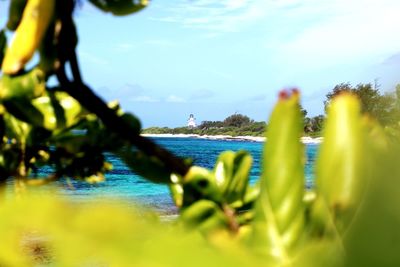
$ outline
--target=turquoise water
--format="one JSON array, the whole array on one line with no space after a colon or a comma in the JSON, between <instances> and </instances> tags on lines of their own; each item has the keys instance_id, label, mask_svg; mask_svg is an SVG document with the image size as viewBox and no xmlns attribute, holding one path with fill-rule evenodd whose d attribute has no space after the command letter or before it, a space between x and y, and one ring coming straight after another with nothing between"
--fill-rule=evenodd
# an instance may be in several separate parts
<instances>
[{"instance_id":1,"label":"turquoise water","mask_svg":"<svg viewBox=\"0 0 400 267\"><path fill-rule=\"evenodd\" d=\"M107 158L114 166L112 171L106 175L106 181L96 185L92 185L80 182L72 182L73 188L67 186L66 182L60 182L62 186L62 194L69 196L73 196L73 199L82 200L90 200L93 196L97 196L117 198L125 200L131 203L140 203L140 205L148 205L160 212L167 213L174 213L175 209L169 194L168 186L151 183L136 175L124 164L117 158L108 153ZM194 160L194 164L200 166L212 169L218 156L222 151L229 150L237 151L240 150L246 150L250 152L253 157L253 166L250 175L250 180L253 184L260 175L260 165L263 143L256 142L240 141L210 140L191 138L154 138L153 140L181 157L189 157ZM305 171L307 187L312 187L313 181L313 168L317 145L306 145L307 158Z\"/></svg>"}]
</instances>

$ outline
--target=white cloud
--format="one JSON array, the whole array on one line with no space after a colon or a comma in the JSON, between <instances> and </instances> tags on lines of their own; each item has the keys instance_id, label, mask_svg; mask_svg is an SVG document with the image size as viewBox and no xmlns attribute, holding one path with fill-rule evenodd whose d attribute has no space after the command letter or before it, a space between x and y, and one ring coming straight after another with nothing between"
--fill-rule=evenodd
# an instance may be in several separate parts
<instances>
[{"instance_id":1,"label":"white cloud","mask_svg":"<svg viewBox=\"0 0 400 267\"><path fill-rule=\"evenodd\" d=\"M138 96L131 98L131 101L136 102L145 102L152 103L159 102L159 100L150 96L146 96L142 95L143 96Z\"/></svg>"},{"instance_id":2,"label":"white cloud","mask_svg":"<svg viewBox=\"0 0 400 267\"><path fill-rule=\"evenodd\" d=\"M192 1L184 0L178 0L176 4L167 9L168 15L161 17L152 17L149 19L166 22L175 23L180 23L183 27L207 30L214 32L235 32L240 31L249 27L261 27L257 23L267 18L274 16L282 11L288 11L295 10L296 12L307 13L311 10L319 9L321 6L328 7L326 3L335 2L337 0L327 0L323 1L317 0L222 0L218 1L212 0L197 0ZM343 0L338 1L343 2Z\"/></svg>"},{"instance_id":3,"label":"white cloud","mask_svg":"<svg viewBox=\"0 0 400 267\"><path fill-rule=\"evenodd\" d=\"M169 95L166 99L165 101L167 102L174 103L182 103L186 102L186 100L180 97L173 95Z\"/></svg>"},{"instance_id":4,"label":"white cloud","mask_svg":"<svg viewBox=\"0 0 400 267\"><path fill-rule=\"evenodd\" d=\"M154 17L150 19L168 22L173 22L182 24L185 27L203 29L221 32L231 32L236 31L243 26L256 20L261 17L266 13L266 9L262 8L265 6L265 0L223 0L219 1L201 0L187 2L189 1L180 0L170 11L168 16L158 18Z\"/></svg>"},{"instance_id":5,"label":"white cloud","mask_svg":"<svg viewBox=\"0 0 400 267\"><path fill-rule=\"evenodd\" d=\"M400 35L396 34L400 23L400 0L323 0L222 0L218 1L210 0L178 0L172 7L166 8L167 16L153 19L180 24L184 27L206 30L205 37L212 38L223 32L233 32L244 31L250 27L265 29L266 48L270 49L271 45L286 54L287 60L302 62L307 58L324 60L328 65L337 61L340 54L344 58L363 57L385 51L395 53L394 49L399 47ZM389 55L381 54L382 60ZM311 60L310 64L316 63Z\"/></svg>"},{"instance_id":6,"label":"white cloud","mask_svg":"<svg viewBox=\"0 0 400 267\"><path fill-rule=\"evenodd\" d=\"M344 64L358 60L374 60L378 57L384 57L397 52L400 45L400 35L396 34L400 23L400 16L397 14L400 9L400 1L386 0L379 1L367 0L357 0L349 1L339 0L337 1L327 1L320 6L321 10L320 15L327 15L318 23L311 24L289 41L280 46L280 50L284 53L288 61L299 62L306 62L311 65L316 63L326 65L332 65L340 62ZM307 4L301 8L307 10Z\"/></svg>"}]
</instances>

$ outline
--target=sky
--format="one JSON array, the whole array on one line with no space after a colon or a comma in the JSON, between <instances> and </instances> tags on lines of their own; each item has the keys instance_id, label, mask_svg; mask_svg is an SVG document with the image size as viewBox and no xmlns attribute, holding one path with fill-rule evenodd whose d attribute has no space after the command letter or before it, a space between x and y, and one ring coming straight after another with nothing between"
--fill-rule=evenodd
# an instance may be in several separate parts
<instances>
[{"instance_id":1,"label":"sky","mask_svg":"<svg viewBox=\"0 0 400 267\"><path fill-rule=\"evenodd\" d=\"M122 17L116 17L98 10L84 0L74 13L79 35L78 54L84 80L105 100L119 99L124 110L134 113L140 118L144 127L157 126L177 127L186 125L189 114L194 113L198 123L205 120L222 120L235 112L244 114L258 121L266 121L281 89L296 87L301 90L303 106L311 116L323 114L323 103L325 96L335 85L344 82L357 83L373 83L376 78L382 92L393 90L396 84L400 82L400 1L395 0L195 0L153 0L147 8L138 13ZM8 2L0 1L0 25L5 25Z\"/></svg>"}]
</instances>

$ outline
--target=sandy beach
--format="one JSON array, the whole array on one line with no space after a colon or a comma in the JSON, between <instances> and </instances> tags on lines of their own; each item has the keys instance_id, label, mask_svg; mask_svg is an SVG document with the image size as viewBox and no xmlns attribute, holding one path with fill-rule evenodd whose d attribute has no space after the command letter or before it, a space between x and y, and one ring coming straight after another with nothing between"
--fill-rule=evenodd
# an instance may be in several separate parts
<instances>
[{"instance_id":1,"label":"sandy beach","mask_svg":"<svg viewBox=\"0 0 400 267\"><path fill-rule=\"evenodd\" d=\"M186 134L143 134L141 135L147 137L168 138L196 138L214 140L224 140L243 141L262 142L266 141L266 137L246 136L241 136L219 135L208 135ZM318 144L322 142L324 138L320 137L315 138L309 137L301 137L300 141L306 144Z\"/></svg>"}]
</instances>

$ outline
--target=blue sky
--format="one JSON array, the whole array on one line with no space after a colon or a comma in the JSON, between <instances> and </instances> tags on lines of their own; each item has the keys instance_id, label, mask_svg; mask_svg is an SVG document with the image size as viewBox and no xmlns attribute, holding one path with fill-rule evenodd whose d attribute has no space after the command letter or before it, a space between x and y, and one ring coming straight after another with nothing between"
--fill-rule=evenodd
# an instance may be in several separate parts
<instances>
[{"instance_id":1,"label":"blue sky","mask_svg":"<svg viewBox=\"0 0 400 267\"><path fill-rule=\"evenodd\" d=\"M400 81L400 0L188 0L152 0L148 8L139 13L124 17L114 17L96 9L84 1L75 16L80 38L78 52L85 80L99 95L108 100L119 99L124 109L132 112L140 117L144 126L184 126L189 114L194 113L198 122L205 120L221 120L235 112L245 114L256 120L266 120L276 100L277 92L281 89L295 86L301 89L303 105L311 115L322 114L325 95L335 85L342 82L360 83L372 82L378 77L382 92L390 90ZM7 4L0 1L0 22L4 25Z\"/></svg>"}]
</instances>

